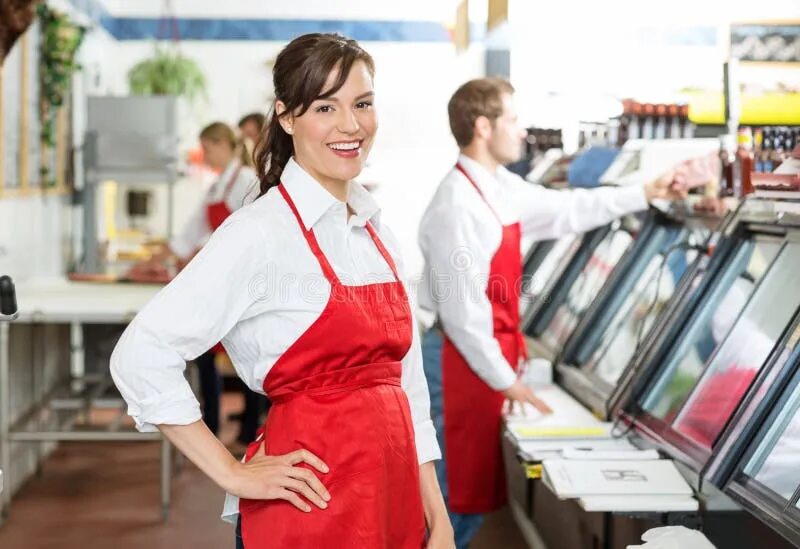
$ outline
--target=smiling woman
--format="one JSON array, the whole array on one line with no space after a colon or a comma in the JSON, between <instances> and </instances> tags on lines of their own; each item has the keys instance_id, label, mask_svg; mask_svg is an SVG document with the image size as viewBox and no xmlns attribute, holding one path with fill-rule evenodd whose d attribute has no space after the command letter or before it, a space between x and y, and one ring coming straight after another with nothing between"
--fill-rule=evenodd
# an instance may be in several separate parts
<instances>
[{"instance_id":1,"label":"smiling woman","mask_svg":"<svg viewBox=\"0 0 800 549\"><path fill-rule=\"evenodd\" d=\"M309 34L294 40L276 59L274 77L276 99L272 114L256 151L256 163L260 175L262 195L278 184L287 161L291 157L333 195L342 201L346 198L347 183L361 172L372 145L377 128L377 117L373 107L374 95L373 85L374 63L370 55L353 40L331 34Z\"/></svg>"},{"instance_id":2,"label":"smiling woman","mask_svg":"<svg viewBox=\"0 0 800 549\"><path fill-rule=\"evenodd\" d=\"M255 154L261 190L259 197L230 215L183 271L139 313L123 334L112 357L112 374L141 430L160 429L189 459L228 492L223 517L238 524L238 546L248 549L294 548L453 549L453 532L432 464L440 455L430 414L430 401L423 371L419 337L403 279L399 246L380 217L377 202L353 179L361 173L378 127L373 101L373 60L356 42L338 35L314 34L296 38L278 55L273 72L277 100ZM196 402L184 376L185 360L198 356L221 339L235 368L251 389L268 395L273 404L260 435L248 447L244 462L236 462L202 422ZM281 291L270 290L280 280Z\"/></svg>"}]
</instances>

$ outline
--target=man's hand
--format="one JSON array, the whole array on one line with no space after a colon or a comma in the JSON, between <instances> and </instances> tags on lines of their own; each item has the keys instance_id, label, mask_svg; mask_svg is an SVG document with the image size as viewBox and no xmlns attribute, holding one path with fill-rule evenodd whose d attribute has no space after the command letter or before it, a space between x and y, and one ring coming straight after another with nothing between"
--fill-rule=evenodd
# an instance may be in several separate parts
<instances>
[{"instance_id":1,"label":"man's hand","mask_svg":"<svg viewBox=\"0 0 800 549\"><path fill-rule=\"evenodd\" d=\"M689 190L700 186L717 183L721 167L720 159L716 153L710 153L707 155L690 159L682 162L674 168L653 181L645 185L645 190L648 202L656 199L679 200L685 198Z\"/></svg>"},{"instance_id":2,"label":"man's hand","mask_svg":"<svg viewBox=\"0 0 800 549\"><path fill-rule=\"evenodd\" d=\"M688 186L683 182L683 178L681 174L678 170L671 170L655 180L650 182L645 185L645 194L648 202L658 199L675 200L682 200L687 196L688 190Z\"/></svg>"},{"instance_id":3,"label":"man's hand","mask_svg":"<svg viewBox=\"0 0 800 549\"><path fill-rule=\"evenodd\" d=\"M531 389L518 379L514 384L503 392L509 402L509 410L513 412L515 402L519 403L521 408L525 402L529 403L542 413L547 414L552 413L552 409L544 402L540 399L536 397Z\"/></svg>"}]
</instances>

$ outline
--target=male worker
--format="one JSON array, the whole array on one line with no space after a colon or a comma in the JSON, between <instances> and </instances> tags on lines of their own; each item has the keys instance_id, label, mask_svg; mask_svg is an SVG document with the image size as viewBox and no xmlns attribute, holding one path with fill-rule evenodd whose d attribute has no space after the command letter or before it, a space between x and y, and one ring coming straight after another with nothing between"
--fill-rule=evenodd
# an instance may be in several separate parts
<instances>
[{"instance_id":1,"label":"male worker","mask_svg":"<svg viewBox=\"0 0 800 549\"><path fill-rule=\"evenodd\" d=\"M504 506L507 494L500 445L501 412L504 399L520 403L527 402L546 413L550 411L517 376L516 369L524 352L519 319L519 296L522 271L520 236L542 240L590 230L626 214L646 209L649 201L658 198L676 199L685 196L685 189L669 174L642 186L561 191L550 190L531 184L502 167L519 159L525 132L518 127L513 102L513 87L504 79L482 78L467 82L456 91L448 105L450 127L460 149L457 163L440 184L423 217L418 237L425 261L419 305L437 314L438 325L426 333L423 343L423 355L431 398L432 413L443 455L437 473L448 504L459 548L465 548L482 523L482 514Z\"/></svg>"}]
</instances>

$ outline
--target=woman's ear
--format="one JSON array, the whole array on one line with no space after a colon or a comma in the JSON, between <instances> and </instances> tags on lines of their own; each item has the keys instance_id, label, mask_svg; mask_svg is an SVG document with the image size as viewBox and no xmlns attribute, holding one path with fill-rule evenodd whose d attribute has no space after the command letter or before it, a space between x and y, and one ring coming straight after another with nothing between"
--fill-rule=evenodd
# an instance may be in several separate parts
<instances>
[{"instance_id":1,"label":"woman's ear","mask_svg":"<svg viewBox=\"0 0 800 549\"><path fill-rule=\"evenodd\" d=\"M294 120L292 115L282 116L286 111L286 106L281 100L276 100L275 105L275 111L278 116L278 120L281 126L286 133L290 135L293 133L293 126Z\"/></svg>"}]
</instances>

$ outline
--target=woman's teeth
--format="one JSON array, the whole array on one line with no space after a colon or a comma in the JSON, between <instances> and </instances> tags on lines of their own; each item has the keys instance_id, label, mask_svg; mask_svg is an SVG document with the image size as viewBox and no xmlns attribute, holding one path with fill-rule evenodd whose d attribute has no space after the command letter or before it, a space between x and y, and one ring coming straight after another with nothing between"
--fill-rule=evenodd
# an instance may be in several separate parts
<instances>
[{"instance_id":1,"label":"woman's teeth","mask_svg":"<svg viewBox=\"0 0 800 549\"><path fill-rule=\"evenodd\" d=\"M360 146L360 142L356 141L357 142L343 143L334 143L327 145L331 148L335 150L352 150L356 149Z\"/></svg>"}]
</instances>

